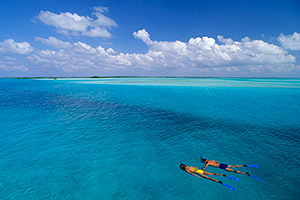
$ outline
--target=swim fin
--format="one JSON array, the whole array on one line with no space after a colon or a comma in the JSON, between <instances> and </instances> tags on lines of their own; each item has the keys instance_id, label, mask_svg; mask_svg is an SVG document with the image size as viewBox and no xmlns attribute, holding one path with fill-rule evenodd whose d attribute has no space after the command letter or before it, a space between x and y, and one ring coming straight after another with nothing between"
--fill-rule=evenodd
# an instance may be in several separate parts
<instances>
[{"instance_id":1,"label":"swim fin","mask_svg":"<svg viewBox=\"0 0 300 200\"><path fill-rule=\"evenodd\" d=\"M265 181L261 179L257 177L256 177L253 175L249 173L250 176L260 181L264 182Z\"/></svg>"},{"instance_id":2,"label":"swim fin","mask_svg":"<svg viewBox=\"0 0 300 200\"><path fill-rule=\"evenodd\" d=\"M251 164L247 165L244 166L254 168L259 168L259 166L258 165L254 165Z\"/></svg>"},{"instance_id":3,"label":"swim fin","mask_svg":"<svg viewBox=\"0 0 300 200\"><path fill-rule=\"evenodd\" d=\"M238 178L231 176L227 175L224 177L226 177L232 180L239 181L239 178Z\"/></svg>"},{"instance_id":4,"label":"swim fin","mask_svg":"<svg viewBox=\"0 0 300 200\"><path fill-rule=\"evenodd\" d=\"M237 189L227 184L222 182L222 186L223 185L228 188L234 191Z\"/></svg>"}]
</instances>

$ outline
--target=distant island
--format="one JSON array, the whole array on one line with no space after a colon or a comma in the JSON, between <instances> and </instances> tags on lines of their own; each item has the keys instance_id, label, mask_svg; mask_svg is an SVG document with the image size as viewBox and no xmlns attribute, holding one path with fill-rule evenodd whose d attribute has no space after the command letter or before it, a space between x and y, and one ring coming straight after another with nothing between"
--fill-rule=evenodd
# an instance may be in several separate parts
<instances>
[{"instance_id":1,"label":"distant island","mask_svg":"<svg viewBox=\"0 0 300 200\"><path fill-rule=\"evenodd\" d=\"M11 78L20 79L53 79L55 80L61 78L88 78L95 79L112 78L216 78L214 77L187 77L165 76L158 76L160 77L154 76L91 76L89 77L13 77Z\"/></svg>"}]
</instances>

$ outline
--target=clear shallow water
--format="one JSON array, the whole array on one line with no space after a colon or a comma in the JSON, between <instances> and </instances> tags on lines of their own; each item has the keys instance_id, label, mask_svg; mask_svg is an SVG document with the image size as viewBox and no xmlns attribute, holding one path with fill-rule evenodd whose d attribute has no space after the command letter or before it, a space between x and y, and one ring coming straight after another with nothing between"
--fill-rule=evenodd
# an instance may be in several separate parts
<instances>
[{"instance_id":1,"label":"clear shallow water","mask_svg":"<svg viewBox=\"0 0 300 200\"><path fill-rule=\"evenodd\" d=\"M300 111L300 79L195 79L85 79L35 80L0 79L0 199L157 199L298 199L300 195ZM180 161L193 166L202 167L199 158L200 153L209 159L215 159L228 164L259 164L259 169L241 168L265 180L264 184L248 176L229 173L239 178L239 183L223 177L215 177L237 188L237 191L232 191L219 184L191 176L179 169ZM224 173L221 169L207 168L209 172Z\"/></svg>"}]
</instances>

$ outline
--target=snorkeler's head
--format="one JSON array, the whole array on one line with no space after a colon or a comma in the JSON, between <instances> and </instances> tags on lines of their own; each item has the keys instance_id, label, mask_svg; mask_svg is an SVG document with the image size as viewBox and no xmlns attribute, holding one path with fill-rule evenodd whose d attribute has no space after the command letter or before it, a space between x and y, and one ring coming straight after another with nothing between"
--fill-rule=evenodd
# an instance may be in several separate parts
<instances>
[{"instance_id":1,"label":"snorkeler's head","mask_svg":"<svg viewBox=\"0 0 300 200\"><path fill-rule=\"evenodd\" d=\"M181 162L180 167L180 169L185 170L186 169L186 165Z\"/></svg>"},{"instance_id":2,"label":"snorkeler's head","mask_svg":"<svg viewBox=\"0 0 300 200\"><path fill-rule=\"evenodd\" d=\"M207 159L201 156L200 157L201 163L205 163L206 160Z\"/></svg>"}]
</instances>

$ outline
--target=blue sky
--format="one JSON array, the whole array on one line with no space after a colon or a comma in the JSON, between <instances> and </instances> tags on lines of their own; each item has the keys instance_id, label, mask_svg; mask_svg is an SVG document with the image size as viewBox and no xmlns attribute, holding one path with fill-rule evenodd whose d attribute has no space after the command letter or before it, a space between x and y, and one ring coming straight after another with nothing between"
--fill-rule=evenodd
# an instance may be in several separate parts
<instances>
[{"instance_id":1,"label":"blue sky","mask_svg":"<svg viewBox=\"0 0 300 200\"><path fill-rule=\"evenodd\" d=\"M2 0L0 4L0 22L1 26L0 45L0 77L11 76L115 76L175 76L250 77L300 77L300 2L296 0L268 1L246 1L156 0L75 0L71 1L59 0L44 1L30 0Z\"/></svg>"}]
</instances>

